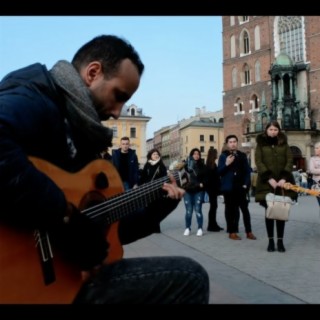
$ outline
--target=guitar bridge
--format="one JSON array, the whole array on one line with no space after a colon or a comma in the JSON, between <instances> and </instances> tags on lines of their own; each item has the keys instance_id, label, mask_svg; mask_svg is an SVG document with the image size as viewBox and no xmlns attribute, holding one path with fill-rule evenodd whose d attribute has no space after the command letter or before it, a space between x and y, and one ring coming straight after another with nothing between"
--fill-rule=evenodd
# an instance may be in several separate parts
<instances>
[{"instance_id":1,"label":"guitar bridge","mask_svg":"<svg viewBox=\"0 0 320 320\"><path fill-rule=\"evenodd\" d=\"M41 231L38 228L34 233L37 248L40 260L40 263L43 275L44 283L46 285L48 285L52 283L56 280L53 263L53 255L50 242L49 236L47 232Z\"/></svg>"}]
</instances>

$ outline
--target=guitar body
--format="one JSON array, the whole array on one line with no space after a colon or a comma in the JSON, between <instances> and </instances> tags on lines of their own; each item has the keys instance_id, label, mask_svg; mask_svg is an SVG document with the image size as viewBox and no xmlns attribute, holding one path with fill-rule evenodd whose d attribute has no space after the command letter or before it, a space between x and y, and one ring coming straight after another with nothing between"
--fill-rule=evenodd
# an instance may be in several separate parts
<instances>
[{"instance_id":1,"label":"guitar body","mask_svg":"<svg viewBox=\"0 0 320 320\"><path fill-rule=\"evenodd\" d=\"M40 255L33 232L19 229L0 223L0 304L42 304L64 304L72 302L82 284L81 271L71 264L65 262L61 256L52 247L53 257L53 267L56 280L46 286L40 261ZM81 210L90 207L92 203L96 204L104 201L114 195L124 192L120 176L117 171L110 162L100 159L92 162L77 173L69 173L46 161L32 157L30 157L31 162L42 172L49 176L63 191L67 199ZM108 264L121 259L123 255L123 250L118 237L118 221L108 226L106 232L106 238L109 243ZM107 186L97 186L97 175L106 177Z\"/></svg>"}]
</instances>

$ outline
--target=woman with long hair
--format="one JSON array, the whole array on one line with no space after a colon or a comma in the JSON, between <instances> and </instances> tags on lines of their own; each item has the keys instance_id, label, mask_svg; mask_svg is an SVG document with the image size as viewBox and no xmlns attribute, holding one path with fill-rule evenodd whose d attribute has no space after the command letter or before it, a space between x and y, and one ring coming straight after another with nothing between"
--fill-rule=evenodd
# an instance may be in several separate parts
<instances>
[{"instance_id":1,"label":"woman with long hair","mask_svg":"<svg viewBox=\"0 0 320 320\"><path fill-rule=\"evenodd\" d=\"M292 172L293 164L292 153L288 144L286 135L281 131L281 127L277 121L270 121L267 125L263 133L259 134L256 139L257 144L255 151L255 158L258 175L257 182L255 200L267 210L266 194L271 192L280 195L284 194L294 199L296 195L292 191L283 189L284 183L288 182L295 185L295 181ZM265 218L266 228L269 240L267 251L271 252L275 251L274 234L274 219ZM279 252L286 252L283 241L285 225L285 221L276 220L277 238L277 248Z\"/></svg>"},{"instance_id":2,"label":"woman with long hair","mask_svg":"<svg viewBox=\"0 0 320 320\"><path fill-rule=\"evenodd\" d=\"M191 230L191 226L192 218L193 211L195 211L198 227L196 235L199 236L203 235L202 227L203 229L203 221L202 206L204 199L204 195L205 191L204 187L206 183L207 176L206 175L206 167L202 160L200 150L197 148L193 148L190 152L189 156L186 161L185 168L189 175L190 181L185 188L186 191L184 195L184 202L186 210L185 219L186 228L184 234L185 236L189 236Z\"/></svg>"},{"instance_id":3,"label":"woman with long hair","mask_svg":"<svg viewBox=\"0 0 320 320\"><path fill-rule=\"evenodd\" d=\"M224 229L217 224L216 218L218 203L217 199L220 191L220 178L217 170L217 166L216 161L218 157L218 153L217 149L210 148L207 155L206 163L208 174L208 178L205 187L206 192L208 193L210 205L208 215L208 223L207 230L209 231L218 232Z\"/></svg>"}]
</instances>

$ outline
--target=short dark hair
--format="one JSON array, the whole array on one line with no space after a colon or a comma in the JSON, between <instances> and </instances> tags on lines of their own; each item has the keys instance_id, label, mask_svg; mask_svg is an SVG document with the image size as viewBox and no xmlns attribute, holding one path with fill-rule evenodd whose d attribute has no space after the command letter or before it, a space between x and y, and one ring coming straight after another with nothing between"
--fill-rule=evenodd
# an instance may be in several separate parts
<instances>
[{"instance_id":1,"label":"short dark hair","mask_svg":"<svg viewBox=\"0 0 320 320\"><path fill-rule=\"evenodd\" d=\"M130 59L135 66L136 66L140 76L143 74L144 66L138 54L131 44L125 40L113 35L102 35L94 38L92 40L85 44L77 51L72 60L72 64L79 72L82 67L87 65L93 61L100 61L102 65L104 75L109 78L114 75L117 71L121 62L125 59Z\"/></svg>"},{"instance_id":2,"label":"short dark hair","mask_svg":"<svg viewBox=\"0 0 320 320\"><path fill-rule=\"evenodd\" d=\"M235 138L237 142L238 140L238 139L236 135L232 134L230 135L228 135L225 139L225 143L227 144L230 139Z\"/></svg>"}]
</instances>

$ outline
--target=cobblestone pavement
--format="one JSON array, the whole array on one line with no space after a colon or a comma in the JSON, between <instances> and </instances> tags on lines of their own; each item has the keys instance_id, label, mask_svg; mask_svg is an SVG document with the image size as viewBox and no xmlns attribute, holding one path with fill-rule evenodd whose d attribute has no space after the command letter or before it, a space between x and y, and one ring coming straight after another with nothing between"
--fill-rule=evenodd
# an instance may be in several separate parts
<instances>
[{"instance_id":1,"label":"cobblestone pavement","mask_svg":"<svg viewBox=\"0 0 320 320\"><path fill-rule=\"evenodd\" d=\"M285 227L284 243L286 250L285 254L277 251L271 253L266 251L268 241L265 227L264 210L251 198L250 206L252 229L258 240L246 240L243 223L241 216L239 227L241 241L229 240L227 232L206 232L208 204L203 204L204 224L204 233L202 237L196 237L197 225L194 215L190 237L182 235L185 229L184 218L185 210L182 200L174 212L161 223L162 233L153 235L124 247L126 257L165 255L179 255L192 257L203 265L209 273L211 294L210 295L210 304L320 304L320 224L319 209L316 198L311 196L300 196L298 205L292 206L290 218ZM224 209L223 199L219 197L219 204L217 218L219 225L225 228Z\"/></svg>"}]
</instances>

